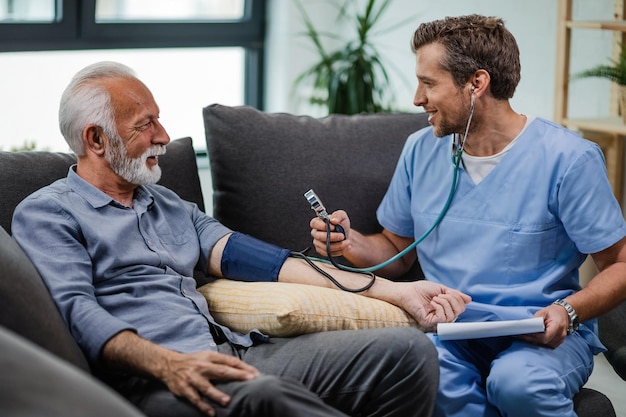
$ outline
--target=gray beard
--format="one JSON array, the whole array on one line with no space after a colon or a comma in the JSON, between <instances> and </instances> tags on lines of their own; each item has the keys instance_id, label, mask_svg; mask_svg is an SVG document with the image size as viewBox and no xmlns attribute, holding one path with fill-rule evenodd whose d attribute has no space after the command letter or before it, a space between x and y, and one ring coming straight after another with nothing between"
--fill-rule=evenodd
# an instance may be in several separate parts
<instances>
[{"instance_id":1,"label":"gray beard","mask_svg":"<svg viewBox=\"0 0 626 417\"><path fill-rule=\"evenodd\" d=\"M129 157L127 150L123 143L122 139L119 137L110 141L105 151L105 158L109 163L113 171L125 180L132 184L139 185L144 185L153 184L159 181L162 172L159 164L150 169L146 164L147 158L151 156L161 155L165 153L165 146L161 145L155 145L151 147L139 157L135 158Z\"/></svg>"}]
</instances>

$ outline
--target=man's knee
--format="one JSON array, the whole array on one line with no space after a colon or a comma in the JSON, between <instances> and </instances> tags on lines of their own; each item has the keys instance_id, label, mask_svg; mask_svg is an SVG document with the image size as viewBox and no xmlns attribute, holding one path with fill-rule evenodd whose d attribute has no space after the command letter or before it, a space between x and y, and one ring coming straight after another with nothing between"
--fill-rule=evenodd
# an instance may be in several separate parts
<instances>
[{"instance_id":1,"label":"man's knee","mask_svg":"<svg viewBox=\"0 0 626 417\"><path fill-rule=\"evenodd\" d=\"M283 378L271 375L262 374L253 380L238 383L236 394L241 400L254 408L261 407L269 402L279 401L283 397L286 386Z\"/></svg>"},{"instance_id":2,"label":"man's knee","mask_svg":"<svg viewBox=\"0 0 626 417\"><path fill-rule=\"evenodd\" d=\"M288 378L263 374L251 381L227 383L231 387L227 390L231 396L231 401L227 408L226 413L220 412L220 406L216 407L219 415L224 415L241 417L286 415L298 417L303 416L344 416L341 412L324 403L319 397L308 389L299 381Z\"/></svg>"},{"instance_id":3,"label":"man's knee","mask_svg":"<svg viewBox=\"0 0 626 417\"><path fill-rule=\"evenodd\" d=\"M521 415L516 410L528 410L528 404L541 408L547 407L551 409L564 406L571 402L564 394L565 389L564 384L556 373L547 367L535 366L517 361L510 361L493 366L487 381L487 391L488 401L504 412L510 415Z\"/></svg>"},{"instance_id":4,"label":"man's knee","mask_svg":"<svg viewBox=\"0 0 626 417\"><path fill-rule=\"evenodd\" d=\"M423 370L435 373L438 378L439 369L436 348L424 333L417 329L409 327L395 327L393 328L380 329L382 334L376 335L373 343L377 345L373 349L379 349L386 354L391 356L391 361L402 361L407 366L414 368L426 368Z\"/></svg>"}]
</instances>

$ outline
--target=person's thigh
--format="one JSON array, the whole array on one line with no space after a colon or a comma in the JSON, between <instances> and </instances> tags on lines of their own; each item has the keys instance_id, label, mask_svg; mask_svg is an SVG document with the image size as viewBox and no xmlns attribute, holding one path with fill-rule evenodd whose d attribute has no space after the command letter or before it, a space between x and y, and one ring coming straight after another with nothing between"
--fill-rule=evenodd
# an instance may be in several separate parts
<instances>
[{"instance_id":1,"label":"person's thigh","mask_svg":"<svg viewBox=\"0 0 626 417\"><path fill-rule=\"evenodd\" d=\"M325 332L304 335L292 338L272 339L270 343L256 346L247 350L241 357L244 361L256 367L263 373L289 378L299 381L326 402L350 415L383 416L429 416L434 404L439 374L436 352L431 342L416 328L397 328Z\"/></svg>"},{"instance_id":2,"label":"person's thigh","mask_svg":"<svg viewBox=\"0 0 626 417\"><path fill-rule=\"evenodd\" d=\"M501 350L510 346L510 338L473 339L454 341L442 341L436 335L428 334L437 349L440 368L440 375L439 388L433 417L464 417L468 416L499 417L499 412L495 407L488 403L485 388L485 381L491 362Z\"/></svg>"},{"instance_id":3,"label":"person's thigh","mask_svg":"<svg viewBox=\"0 0 626 417\"><path fill-rule=\"evenodd\" d=\"M219 417L264 417L288 415L292 417L343 417L347 415L402 417L420 416L430 417L437 387L438 367L435 349L422 332L410 328L391 328L385 329L317 333L284 339L273 339L270 343L258 345L248 349L237 349L226 343L217 346L221 353L238 356L261 371L263 375L252 381L213 382L217 388L231 396L231 403L223 408L207 399L216 410ZM123 383L129 397L143 412L152 417L175 415L195 417L202 415L200 411L184 400L176 397L160 382L134 376Z\"/></svg>"},{"instance_id":4,"label":"person's thigh","mask_svg":"<svg viewBox=\"0 0 626 417\"><path fill-rule=\"evenodd\" d=\"M575 416L572 398L586 382L593 369L593 355L586 341L577 333L566 338L565 342L555 349L534 345L518 340L514 341L510 348L505 350L493 361L487 381L487 399L498 408L502 414L509 416Z\"/></svg>"},{"instance_id":5,"label":"person's thigh","mask_svg":"<svg viewBox=\"0 0 626 417\"><path fill-rule=\"evenodd\" d=\"M236 381L216 383L216 387L230 396L231 400L228 405L223 407L215 403L211 403L215 409L217 417L277 417L281 416L298 417L348 417L347 415L327 404L302 384L298 381L284 377L263 374L252 381Z\"/></svg>"}]
</instances>

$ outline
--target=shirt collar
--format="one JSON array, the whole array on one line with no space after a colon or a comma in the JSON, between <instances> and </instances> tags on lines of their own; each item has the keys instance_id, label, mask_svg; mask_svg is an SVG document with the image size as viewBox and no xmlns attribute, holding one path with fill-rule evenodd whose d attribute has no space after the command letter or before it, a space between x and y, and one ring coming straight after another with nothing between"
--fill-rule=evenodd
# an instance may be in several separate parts
<instances>
[{"instance_id":1,"label":"shirt collar","mask_svg":"<svg viewBox=\"0 0 626 417\"><path fill-rule=\"evenodd\" d=\"M67 178L68 186L74 191L80 195L94 208L100 208L110 204L122 207L124 207L108 195L79 176L76 172L76 165L72 165L69 170ZM141 185L137 187L133 200L136 204L142 207L148 207L153 203L154 199L149 189Z\"/></svg>"}]
</instances>

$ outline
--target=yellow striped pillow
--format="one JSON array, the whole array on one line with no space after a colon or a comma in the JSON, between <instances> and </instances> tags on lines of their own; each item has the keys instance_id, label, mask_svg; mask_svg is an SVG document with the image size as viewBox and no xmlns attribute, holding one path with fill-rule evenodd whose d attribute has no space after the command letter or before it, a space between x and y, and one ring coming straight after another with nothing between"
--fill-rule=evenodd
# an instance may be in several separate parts
<instances>
[{"instance_id":1,"label":"yellow striped pillow","mask_svg":"<svg viewBox=\"0 0 626 417\"><path fill-rule=\"evenodd\" d=\"M269 282L242 282L223 279L219 279L198 289L206 299L212 315L217 321L233 330L244 333L252 329L257 329L271 336L282 337L294 336L300 334L333 330L350 329L361 329L396 326L417 326L413 318L402 309L384 301L338 290L299 284Z\"/></svg>"}]
</instances>

